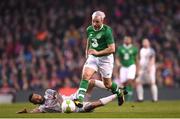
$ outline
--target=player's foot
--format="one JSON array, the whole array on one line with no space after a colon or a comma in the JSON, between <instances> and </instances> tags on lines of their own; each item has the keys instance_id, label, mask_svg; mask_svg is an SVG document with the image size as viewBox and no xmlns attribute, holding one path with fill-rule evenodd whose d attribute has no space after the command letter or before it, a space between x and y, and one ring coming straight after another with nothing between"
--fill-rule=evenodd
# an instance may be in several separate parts
<instances>
[{"instance_id":1,"label":"player's foot","mask_svg":"<svg viewBox=\"0 0 180 119\"><path fill-rule=\"evenodd\" d=\"M156 103L158 101L156 100L152 100L152 102Z\"/></svg>"},{"instance_id":2,"label":"player's foot","mask_svg":"<svg viewBox=\"0 0 180 119\"><path fill-rule=\"evenodd\" d=\"M122 92L118 95L118 105L121 106L125 101L124 95L124 91L123 90L119 90Z\"/></svg>"},{"instance_id":3,"label":"player's foot","mask_svg":"<svg viewBox=\"0 0 180 119\"><path fill-rule=\"evenodd\" d=\"M124 87L123 90L124 95L127 95L128 94L127 87Z\"/></svg>"},{"instance_id":4,"label":"player's foot","mask_svg":"<svg viewBox=\"0 0 180 119\"><path fill-rule=\"evenodd\" d=\"M92 106L90 102L89 104L87 104L84 108L85 112L93 112L93 111L95 107L93 105Z\"/></svg>"},{"instance_id":5,"label":"player's foot","mask_svg":"<svg viewBox=\"0 0 180 119\"><path fill-rule=\"evenodd\" d=\"M125 87L123 88L119 87L120 90L123 90L124 95L127 95L128 93L127 88Z\"/></svg>"},{"instance_id":6,"label":"player's foot","mask_svg":"<svg viewBox=\"0 0 180 119\"><path fill-rule=\"evenodd\" d=\"M135 102L140 102L140 103L144 101L145 100L139 100L139 99Z\"/></svg>"},{"instance_id":7,"label":"player's foot","mask_svg":"<svg viewBox=\"0 0 180 119\"><path fill-rule=\"evenodd\" d=\"M75 99L73 100L75 104L78 108L82 108L83 106L82 102L81 102L77 99Z\"/></svg>"}]
</instances>

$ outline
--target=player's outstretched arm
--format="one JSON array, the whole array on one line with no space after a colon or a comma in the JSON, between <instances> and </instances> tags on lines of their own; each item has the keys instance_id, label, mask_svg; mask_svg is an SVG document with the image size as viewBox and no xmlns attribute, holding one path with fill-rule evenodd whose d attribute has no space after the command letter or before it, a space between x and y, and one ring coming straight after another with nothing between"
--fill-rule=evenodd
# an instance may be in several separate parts
<instances>
[{"instance_id":1,"label":"player's outstretched arm","mask_svg":"<svg viewBox=\"0 0 180 119\"><path fill-rule=\"evenodd\" d=\"M25 107L24 109L17 112L15 113L17 114L30 113L43 113L37 108L39 107L32 109L34 110L30 110L28 111Z\"/></svg>"},{"instance_id":2,"label":"player's outstretched arm","mask_svg":"<svg viewBox=\"0 0 180 119\"><path fill-rule=\"evenodd\" d=\"M23 109L15 113L18 114L27 113L28 112L26 108Z\"/></svg>"},{"instance_id":3,"label":"player's outstretched arm","mask_svg":"<svg viewBox=\"0 0 180 119\"><path fill-rule=\"evenodd\" d=\"M85 55L86 59L88 56L89 44L89 40L87 40L86 48Z\"/></svg>"}]
</instances>

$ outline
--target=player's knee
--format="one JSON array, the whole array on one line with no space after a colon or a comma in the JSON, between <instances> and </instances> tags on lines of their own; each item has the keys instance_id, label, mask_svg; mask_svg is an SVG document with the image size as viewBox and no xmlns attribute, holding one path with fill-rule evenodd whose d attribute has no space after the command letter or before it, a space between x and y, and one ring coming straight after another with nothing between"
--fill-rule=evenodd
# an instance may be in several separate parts
<instances>
[{"instance_id":1,"label":"player's knee","mask_svg":"<svg viewBox=\"0 0 180 119\"><path fill-rule=\"evenodd\" d=\"M84 72L82 76L83 79L85 79L89 80L91 78L92 74L88 72Z\"/></svg>"},{"instance_id":2,"label":"player's knee","mask_svg":"<svg viewBox=\"0 0 180 119\"><path fill-rule=\"evenodd\" d=\"M155 82L151 82L150 86L151 85L152 86L156 86L156 83Z\"/></svg>"},{"instance_id":3,"label":"player's knee","mask_svg":"<svg viewBox=\"0 0 180 119\"><path fill-rule=\"evenodd\" d=\"M105 87L108 89L112 88L111 87L111 84L109 83L104 83Z\"/></svg>"},{"instance_id":4,"label":"player's knee","mask_svg":"<svg viewBox=\"0 0 180 119\"><path fill-rule=\"evenodd\" d=\"M89 86L94 86L95 84L95 80L93 79L92 78L89 82Z\"/></svg>"},{"instance_id":5,"label":"player's knee","mask_svg":"<svg viewBox=\"0 0 180 119\"><path fill-rule=\"evenodd\" d=\"M90 69L84 69L82 76L83 79L85 79L89 80L91 78L95 71Z\"/></svg>"},{"instance_id":6,"label":"player's knee","mask_svg":"<svg viewBox=\"0 0 180 119\"><path fill-rule=\"evenodd\" d=\"M142 84L142 83L138 81L138 83L137 81L135 87L141 86Z\"/></svg>"}]
</instances>

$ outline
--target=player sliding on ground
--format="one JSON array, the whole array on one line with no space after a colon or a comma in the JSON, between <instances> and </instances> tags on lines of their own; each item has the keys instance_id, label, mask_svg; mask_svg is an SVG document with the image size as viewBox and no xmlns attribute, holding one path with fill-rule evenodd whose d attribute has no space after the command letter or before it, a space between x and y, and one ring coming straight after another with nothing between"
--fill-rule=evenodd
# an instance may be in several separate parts
<instances>
[{"instance_id":1,"label":"player sliding on ground","mask_svg":"<svg viewBox=\"0 0 180 119\"><path fill-rule=\"evenodd\" d=\"M64 96L60 94L56 91L51 89L47 89L44 96L38 95L40 94L32 93L29 97L29 101L34 104L39 106L34 109L30 110L27 110L26 108L22 110L17 112L18 114L23 113L54 113L52 112L60 113L62 112L61 105L63 101L68 99L73 100L77 98L77 93L75 93L69 96ZM83 102L83 107L81 108L76 107L75 113L76 112L90 112L94 110L94 109L98 107L103 106L112 101L115 99L116 99L117 95L115 94L108 96L100 99L96 101L90 102ZM90 87L96 86L105 87L101 81L95 80L93 80L89 82ZM126 91L125 92L126 94Z\"/></svg>"},{"instance_id":2,"label":"player sliding on ground","mask_svg":"<svg viewBox=\"0 0 180 119\"><path fill-rule=\"evenodd\" d=\"M100 11L95 11L92 15L92 25L89 26L86 31L87 37L86 56L87 59L84 65L82 73L82 78L79 86L77 100L74 101L76 105L76 106L81 107L84 105L82 103L84 99L87 89L88 89L89 81L94 74L95 72L99 71L101 75L103 81L106 88L110 89L110 90L113 94L117 94L118 100L118 105L122 105L124 101L124 96L123 91L119 90L119 89L116 83L111 81L113 80L111 79L112 75L114 62L114 58L113 54L115 51L115 44L113 36L112 30L110 27L103 23L105 16L104 12Z\"/></svg>"}]
</instances>

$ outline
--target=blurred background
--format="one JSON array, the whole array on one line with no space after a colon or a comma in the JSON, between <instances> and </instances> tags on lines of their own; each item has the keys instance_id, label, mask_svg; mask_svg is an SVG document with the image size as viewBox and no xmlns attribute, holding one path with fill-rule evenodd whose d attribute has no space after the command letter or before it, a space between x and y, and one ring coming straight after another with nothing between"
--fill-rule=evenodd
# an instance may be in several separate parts
<instances>
[{"instance_id":1,"label":"blurred background","mask_svg":"<svg viewBox=\"0 0 180 119\"><path fill-rule=\"evenodd\" d=\"M97 10L102 10L106 13L105 23L112 27L117 48L122 42L122 38L127 34L131 35L135 44L140 47L142 38L147 37L150 39L152 46L156 51L157 69L156 77L159 90L159 99L180 99L180 16L180 4L179 0L96 0L1 0L0 3L0 102L6 101L13 102L25 101L25 95L32 91L39 91L43 93L44 89L50 88L58 90L66 94L72 93L78 88L81 76L82 67L85 61L86 33L86 27L91 24L91 14ZM116 79L118 71L115 65L113 79ZM105 94L98 90L95 95L100 94ZM99 79L99 75L95 75L93 78Z\"/></svg>"}]
</instances>

